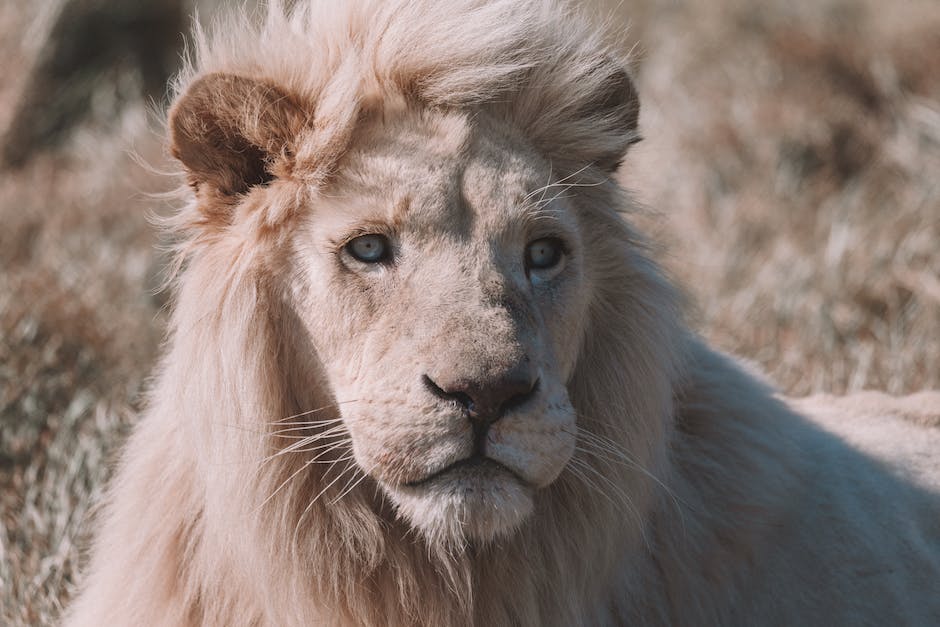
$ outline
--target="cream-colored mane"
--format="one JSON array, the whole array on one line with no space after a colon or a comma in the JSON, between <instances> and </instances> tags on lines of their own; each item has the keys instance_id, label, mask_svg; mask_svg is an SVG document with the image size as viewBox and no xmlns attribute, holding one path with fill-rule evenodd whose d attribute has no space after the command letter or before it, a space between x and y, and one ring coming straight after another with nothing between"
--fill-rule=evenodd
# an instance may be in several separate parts
<instances>
[{"instance_id":1,"label":"cream-colored mane","mask_svg":"<svg viewBox=\"0 0 940 627\"><path fill-rule=\"evenodd\" d=\"M197 37L193 63L180 77L169 123L171 151L185 168L191 200L170 222L181 249L171 335L146 412L133 433L110 491L81 592L67 616L67 625L492 625L940 623L940 528L938 524L937 395L925 395L901 405L881 397L860 411L831 410L821 424L851 431L850 414L868 415L864 433L890 428L889 452L902 445L919 463L865 457L829 431L793 413L773 391L703 344L684 326L674 292L629 224L630 204L611 176L637 135L638 99L619 58L588 24L564 6L542 0L359 0L270 7L261 26L238 16Z\"/></svg>"}]
</instances>

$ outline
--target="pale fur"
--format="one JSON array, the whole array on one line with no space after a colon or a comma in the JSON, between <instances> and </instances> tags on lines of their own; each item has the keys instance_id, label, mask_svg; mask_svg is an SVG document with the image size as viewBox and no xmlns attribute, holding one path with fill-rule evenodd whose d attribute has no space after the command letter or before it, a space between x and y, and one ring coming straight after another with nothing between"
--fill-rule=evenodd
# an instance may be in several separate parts
<instances>
[{"instance_id":1,"label":"pale fur","mask_svg":"<svg viewBox=\"0 0 940 627\"><path fill-rule=\"evenodd\" d=\"M265 128L263 111L249 107L234 120L246 136L291 135L265 157L271 181L230 196L209 185L204 172L187 172L196 192L171 223L181 242L179 278L170 338L146 411L130 438L110 489L81 593L68 612L67 625L478 625L940 624L940 530L937 395L902 402L880 396L859 406L818 399L800 405L825 415L820 424L799 416L766 385L702 343L683 324L675 294L628 223L630 203L610 177L613 158L636 139L636 128L592 104L616 75L613 53L585 21L550 1L313 2L291 12L273 5L259 29L240 16L197 38L196 58L177 83L176 120L186 112L186 95L206 76L235 75L266 85L269 106L286 108L277 133ZM463 422L416 383L426 371L441 377L479 377L526 354L544 380L537 399L493 426L501 439L487 444L528 483L501 474L453 479L436 491L401 487L462 455ZM330 241L364 220L394 222L390 213L408 204L400 229L423 254L408 261L409 281L336 269ZM524 286L504 248L524 244L546 222L569 238L572 249L562 275ZM314 437L335 426L337 447L320 466L304 451L283 452L292 433ZM865 456L835 432L860 445L910 453L913 463ZM485 486L483 501L475 501L459 488ZM175 154L193 163L176 136Z\"/></svg>"}]
</instances>

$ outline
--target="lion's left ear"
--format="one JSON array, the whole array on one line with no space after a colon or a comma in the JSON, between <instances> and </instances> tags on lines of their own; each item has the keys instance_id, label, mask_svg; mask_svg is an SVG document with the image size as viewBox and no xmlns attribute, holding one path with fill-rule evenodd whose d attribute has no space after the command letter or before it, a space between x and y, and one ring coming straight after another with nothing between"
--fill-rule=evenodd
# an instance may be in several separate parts
<instances>
[{"instance_id":1,"label":"lion's left ear","mask_svg":"<svg viewBox=\"0 0 940 627\"><path fill-rule=\"evenodd\" d=\"M641 140L638 130L638 123L640 107L638 95L627 70L614 61L609 59L602 71L605 78L601 81L593 102L588 108L589 116L607 129L609 142L600 144L609 146L608 150L600 152L595 159L596 165L608 172L615 172L621 164L629 147Z\"/></svg>"},{"instance_id":2,"label":"lion's left ear","mask_svg":"<svg viewBox=\"0 0 940 627\"><path fill-rule=\"evenodd\" d=\"M610 174L618 169L629 147L641 139L638 132L639 100L633 83L625 67L610 55L588 60L564 59L535 70L530 81L519 93L520 104L512 115L520 116L519 123L534 142L555 164L573 171L590 164Z\"/></svg>"},{"instance_id":3,"label":"lion's left ear","mask_svg":"<svg viewBox=\"0 0 940 627\"><path fill-rule=\"evenodd\" d=\"M290 169L291 146L301 131L305 118L303 109L292 97L273 84L237 75L217 73L204 76L193 82L172 107L169 114L170 150L187 168L192 183L198 186L207 185L225 198L244 193L254 186L263 185Z\"/></svg>"}]
</instances>

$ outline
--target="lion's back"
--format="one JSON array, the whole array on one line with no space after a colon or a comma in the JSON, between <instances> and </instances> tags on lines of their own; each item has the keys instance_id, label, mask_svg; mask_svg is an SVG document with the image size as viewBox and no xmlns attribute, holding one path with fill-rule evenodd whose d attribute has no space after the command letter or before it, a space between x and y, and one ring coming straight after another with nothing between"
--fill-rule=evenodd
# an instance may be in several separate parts
<instances>
[{"instance_id":1,"label":"lion's back","mask_svg":"<svg viewBox=\"0 0 940 627\"><path fill-rule=\"evenodd\" d=\"M789 400L789 404L826 431L834 434L850 445L882 462L902 478L910 481L940 496L940 392L932 391L897 397L880 392L866 391L843 396L819 395Z\"/></svg>"},{"instance_id":2,"label":"lion's back","mask_svg":"<svg viewBox=\"0 0 940 627\"><path fill-rule=\"evenodd\" d=\"M742 614L750 625L756 616L761 624L792 624L812 616L812 624L940 624L940 393L933 392L894 398L883 393L867 392L840 397L820 396L788 400L788 404L809 419L801 442L809 470L802 478L803 488L793 497L783 524L767 547L762 568L765 576L753 581Z\"/></svg>"}]
</instances>

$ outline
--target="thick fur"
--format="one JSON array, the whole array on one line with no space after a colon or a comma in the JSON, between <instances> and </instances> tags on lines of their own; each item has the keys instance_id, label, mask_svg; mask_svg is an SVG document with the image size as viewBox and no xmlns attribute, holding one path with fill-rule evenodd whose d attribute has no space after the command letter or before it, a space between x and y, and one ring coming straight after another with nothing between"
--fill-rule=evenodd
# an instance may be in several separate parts
<instances>
[{"instance_id":1,"label":"thick fur","mask_svg":"<svg viewBox=\"0 0 940 627\"><path fill-rule=\"evenodd\" d=\"M799 405L824 415L819 423L800 416L758 379L707 347L684 327L674 291L629 225L629 200L609 176L637 134L637 95L616 56L583 20L552 1L380 1L271 6L260 28L240 16L197 38L195 61L179 80L169 125L171 149L185 167L192 200L170 223L180 242L180 269L171 334L146 413L130 438L104 508L83 590L70 609L66 624L223 625L940 624L940 472L937 394L899 401L879 396L861 404L817 398ZM540 381L528 402L492 425L485 446L500 466L422 481L465 455L469 426L453 405L428 393L425 374L445 387L493 378L524 362ZM348 236L375 231L395 242L395 266L364 266L348 258ZM551 273L524 272L520 261L528 241L550 235L566 240L565 262ZM865 455L836 433L860 445L909 452L914 462Z\"/></svg>"}]
</instances>

